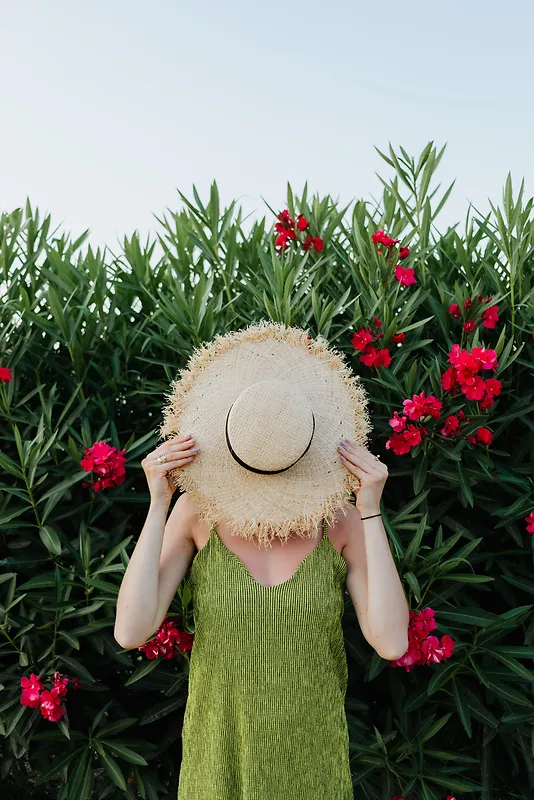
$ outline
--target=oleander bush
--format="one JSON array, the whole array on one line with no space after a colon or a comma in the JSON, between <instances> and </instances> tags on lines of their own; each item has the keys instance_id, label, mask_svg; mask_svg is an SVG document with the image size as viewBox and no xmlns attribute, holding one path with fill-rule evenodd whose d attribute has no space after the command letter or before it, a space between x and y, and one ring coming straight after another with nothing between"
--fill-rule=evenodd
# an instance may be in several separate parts
<instances>
[{"instance_id":1,"label":"oleander bush","mask_svg":"<svg viewBox=\"0 0 534 800\"><path fill-rule=\"evenodd\" d=\"M113 638L117 589L148 510L149 496L140 461L157 443L163 396L193 348L216 335L266 317L323 335L345 355L367 389L373 427L371 448L390 468L383 498L383 520L412 611L409 652L395 664L380 659L362 637L348 593L343 621L349 666L347 709L355 796L383 800L398 797L413 800L532 798L534 783L534 622L532 617L534 532L534 205L506 179L502 201L485 216L469 208L464 227L438 228L438 217L453 187L442 190L435 178L443 153L430 143L416 160L401 149L379 154L387 166L380 200L341 207L332 198L294 194L256 220L246 219L236 202L222 208L215 182L207 199L180 194L180 210L158 215L156 232L143 243L137 233L124 239L121 253L86 246L86 232L76 239L52 229L51 220L29 206L1 215L0 227L2 293L0 337L1 597L1 783L2 797L69 800L90 798L175 799L181 756L181 732L194 620L188 576L179 588L160 632L143 650L124 651Z\"/></svg>"}]
</instances>

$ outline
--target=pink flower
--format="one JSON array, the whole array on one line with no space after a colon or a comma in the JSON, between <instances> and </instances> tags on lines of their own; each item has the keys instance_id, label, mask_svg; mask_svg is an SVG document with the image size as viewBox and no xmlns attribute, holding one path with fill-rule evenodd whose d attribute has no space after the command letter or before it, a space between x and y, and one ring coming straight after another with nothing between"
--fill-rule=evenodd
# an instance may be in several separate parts
<instances>
[{"instance_id":1,"label":"pink flower","mask_svg":"<svg viewBox=\"0 0 534 800\"><path fill-rule=\"evenodd\" d=\"M85 454L80 462L80 466L87 472L93 471L100 478L93 482L86 482L81 485L84 487L92 485L95 492L99 491L106 488L112 488L121 484L125 479L125 459L124 457L125 449L119 451L103 441L99 441L86 450Z\"/></svg>"},{"instance_id":2,"label":"pink flower","mask_svg":"<svg viewBox=\"0 0 534 800\"><path fill-rule=\"evenodd\" d=\"M439 418L441 413L442 403L433 394L426 397L423 390L419 395L414 394L411 400L407 399L403 401L404 412L410 420L415 421L421 417L429 415L433 418Z\"/></svg>"},{"instance_id":3,"label":"pink flower","mask_svg":"<svg viewBox=\"0 0 534 800\"><path fill-rule=\"evenodd\" d=\"M58 694L54 694L48 690L44 690L41 695L40 704L40 710L43 717L49 721L55 722L65 715L65 710L62 708L60 698Z\"/></svg>"},{"instance_id":4,"label":"pink flower","mask_svg":"<svg viewBox=\"0 0 534 800\"><path fill-rule=\"evenodd\" d=\"M395 266L394 277L400 282L401 286L409 286L417 283L415 277L413 268L406 268L399 264Z\"/></svg>"},{"instance_id":5,"label":"pink flower","mask_svg":"<svg viewBox=\"0 0 534 800\"><path fill-rule=\"evenodd\" d=\"M36 708L39 706L40 698L40 692L45 688L39 676L32 673L29 678L25 676L20 678L20 684L22 688L20 703L31 708Z\"/></svg>"},{"instance_id":6,"label":"pink flower","mask_svg":"<svg viewBox=\"0 0 534 800\"><path fill-rule=\"evenodd\" d=\"M524 518L527 523L527 527L526 529L528 533L534 534L534 511Z\"/></svg>"},{"instance_id":7,"label":"pink flower","mask_svg":"<svg viewBox=\"0 0 534 800\"><path fill-rule=\"evenodd\" d=\"M394 431L398 433L404 430L406 426L407 422L407 418L404 416L400 416L396 410L393 416L389 421L389 425L393 428Z\"/></svg>"},{"instance_id":8,"label":"pink flower","mask_svg":"<svg viewBox=\"0 0 534 800\"><path fill-rule=\"evenodd\" d=\"M408 247L401 247L398 256L399 260L403 260L407 258L410 254L410 251Z\"/></svg>"}]
</instances>

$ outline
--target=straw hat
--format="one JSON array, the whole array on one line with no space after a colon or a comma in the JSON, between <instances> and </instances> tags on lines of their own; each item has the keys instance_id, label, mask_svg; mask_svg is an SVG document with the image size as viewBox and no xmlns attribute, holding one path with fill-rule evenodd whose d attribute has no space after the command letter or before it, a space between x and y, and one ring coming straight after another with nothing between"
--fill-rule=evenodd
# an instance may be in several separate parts
<instances>
[{"instance_id":1,"label":"straw hat","mask_svg":"<svg viewBox=\"0 0 534 800\"><path fill-rule=\"evenodd\" d=\"M340 353L330 349L324 337L311 338L305 330L263 320L242 330L219 335L193 352L187 365L172 384L162 411L164 420L159 429L161 437L166 438L192 433L201 451L187 467L171 469L168 474L191 498L200 520L213 524L224 521L234 536L253 537L265 545L276 536L284 542L292 533L306 538L313 536L322 517L334 522L340 508L360 486L360 481L343 466L336 447L342 436L364 446L371 427L367 410L367 397L359 378L353 374Z\"/></svg>"}]
</instances>

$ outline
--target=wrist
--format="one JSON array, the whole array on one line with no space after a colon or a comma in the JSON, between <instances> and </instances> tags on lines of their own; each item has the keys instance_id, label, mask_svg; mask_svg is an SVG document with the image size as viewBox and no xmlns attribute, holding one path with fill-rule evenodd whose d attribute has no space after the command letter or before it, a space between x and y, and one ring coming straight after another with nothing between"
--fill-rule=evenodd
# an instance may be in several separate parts
<instances>
[{"instance_id":1,"label":"wrist","mask_svg":"<svg viewBox=\"0 0 534 800\"><path fill-rule=\"evenodd\" d=\"M372 508L358 509L361 518L374 516L381 515L381 511L380 508L374 507L376 508Z\"/></svg>"}]
</instances>

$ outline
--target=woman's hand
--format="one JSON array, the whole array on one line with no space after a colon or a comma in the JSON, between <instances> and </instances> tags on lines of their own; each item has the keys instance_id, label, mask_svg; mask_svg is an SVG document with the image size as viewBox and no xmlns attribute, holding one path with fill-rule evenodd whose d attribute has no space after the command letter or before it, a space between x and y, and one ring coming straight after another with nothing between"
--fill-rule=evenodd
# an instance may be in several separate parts
<instances>
[{"instance_id":1,"label":"woman's hand","mask_svg":"<svg viewBox=\"0 0 534 800\"><path fill-rule=\"evenodd\" d=\"M361 485L356 497L356 507L362 516L380 513L380 500L385 483L388 477L388 471L387 466L377 459L367 448L355 444L347 440L342 440L338 448L343 463L350 472L359 478Z\"/></svg>"},{"instance_id":2,"label":"woman's hand","mask_svg":"<svg viewBox=\"0 0 534 800\"><path fill-rule=\"evenodd\" d=\"M199 450L192 436L178 436L166 441L149 453L141 462L149 487L151 498L151 505L169 505L176 486L167 474L170 470L185 466L192 462ZM165 453L166 461L162 463L157 459Z\"/></svg>"}]
</instances>

